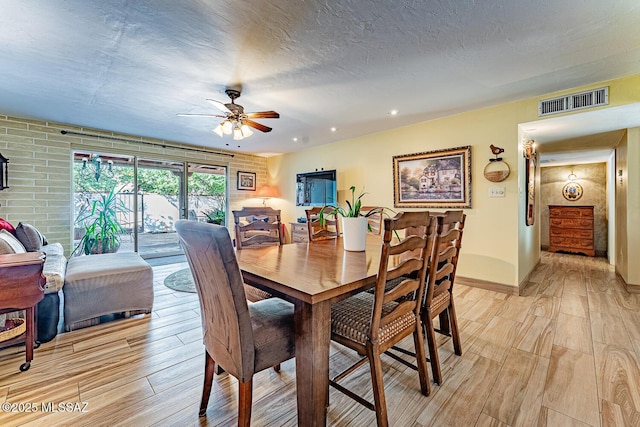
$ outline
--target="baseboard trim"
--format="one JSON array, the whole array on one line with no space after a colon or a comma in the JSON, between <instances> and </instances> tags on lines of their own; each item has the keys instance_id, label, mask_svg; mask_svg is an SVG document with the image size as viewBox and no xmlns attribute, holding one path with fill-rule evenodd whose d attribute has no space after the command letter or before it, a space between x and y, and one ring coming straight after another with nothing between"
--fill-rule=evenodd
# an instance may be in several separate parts
<instances>
[{"instance_id":1,"label":"baseboard trim","mask_svg":"<svg viewBox=\"0 0 640 427\"><path fill-rule=\"evenodd\" d=\"M631 285L626 282L620 273L616 265L615 272L617 277L621 280L624 285L625 289L631 294L640 294L640 286L636 285Z\"/></svg>"},{"instance_id":2,"label":"baseboard trim","mask_svg":"<svg viewBox=\"0 0 640 427\"><path fill-rule=\"evenodd\" d=\"M464 285L483 289L511 295L519 295L519 289L520 288L500 283L494 282L471 278L456 276L456 283Z\"/></svg>"},{"instance_id":3,"label":"baseboard trim","mask_svg":"<svg viewBox=\"0 0 640 427\"><path fill-rule=\"evenodd\" d=\"M532 268L518 285L518 291L517 295L522 296L520 295L524 295L524 290L527 285L529 282L529 278L533 271L535 271L541 262L541 258L539 258L538 261L534 267L535 268Z\"/></svg>"}]
</instances>

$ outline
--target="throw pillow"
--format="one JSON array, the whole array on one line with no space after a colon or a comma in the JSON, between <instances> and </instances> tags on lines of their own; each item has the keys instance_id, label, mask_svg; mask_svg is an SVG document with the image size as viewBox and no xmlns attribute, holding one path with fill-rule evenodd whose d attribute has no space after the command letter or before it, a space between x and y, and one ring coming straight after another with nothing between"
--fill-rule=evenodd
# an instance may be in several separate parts
<instances>
[{"instance_id":1,"label":"throw pillow","mask_svg":"<svg viewBox=\"0 0 640 427\"><path fill-rule=\"evenodd\" d=\"M12 246L3 239L0 238L0 255L10 254L14 254L15 252Z\"/></svg>"},{"instance_id":2,"label":"throw pillow","mask_svg":"<svg viewBox=\"0 0 640 427\"><path fill-rule=\"evenodd\" d=\"M4 219L0 218L0 229L4 229L8 231L12 234L15 235L15 229L9 222Z\"/></svg>"},{"instance_id":3,"label":"throw pillow","mask_svg":"<svg viewBox=\"0 0 640 427\"><path fill-rule=\"evenodd\" d=\"M9 253L27 253L24 247L20 241L14 237L11 233L4 229L0 230L0 241L3 241L2 245L6 250L10 250L13 252L6 252Z\"/></svg>"},{"instance_id":4,"label":"throw pillow","mask_svg":"<svg viewBox=\"0 0 640 427\"><path fill-rule=\"evenodd\" d=\"M29 224L20 222L16 228L15 233L17 238L28 252L39 251L44 243L44 239L41 233L33 226Z\"/></svg>"}]
</instances>

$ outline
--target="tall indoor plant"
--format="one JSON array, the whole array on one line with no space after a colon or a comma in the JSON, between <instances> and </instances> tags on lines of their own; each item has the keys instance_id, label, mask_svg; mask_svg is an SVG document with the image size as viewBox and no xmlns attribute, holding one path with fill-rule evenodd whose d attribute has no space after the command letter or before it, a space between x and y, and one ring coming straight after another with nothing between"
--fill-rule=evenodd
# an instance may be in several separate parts
<instances>
[{"instance_id":1,"label":"tall indoor plant","mask_svg":"<svg viewBox=\"0 0 640 427\"><path fill-rule=\"evenodd\" d=\"M383 208L375 208L370 210L365 214L361 214L362 200L361 200L366 193L362 192L356 197L355 193L356 187L351 185L350 189L351 193L351 200L346 200L347 209L341 206L326 206L322 208L319 215L321 224L324 222L325 209L334 208L336 216L341 216L343 235L343 242L345 250L350 251L364 251L366 246L366 234L369 227L368 218L370 216L383 211Z\"/></svg>"},{"instance_id":2,"label":"tall indoor plant","mask_svg":"<svg viewBox=\"0 0 640 427\"><path fill-rule=\"evenodd\" d=\"M124 204L117 197L118 191L113 187L108 194L100 194L98 198L92 202L91 207L83 218L78 218L78 223L85 223L85 233L73 252L80 250L86 255L116 252L119 249L121 241L120 235L126 232L125 228L118 221L117 214L128 210Z\"/></svg>"}]
</instances>

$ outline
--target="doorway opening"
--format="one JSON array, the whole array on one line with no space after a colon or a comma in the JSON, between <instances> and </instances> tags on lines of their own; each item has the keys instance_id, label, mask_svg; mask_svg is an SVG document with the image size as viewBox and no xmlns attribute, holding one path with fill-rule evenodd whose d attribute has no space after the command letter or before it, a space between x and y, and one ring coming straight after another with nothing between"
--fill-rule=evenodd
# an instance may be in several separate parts
<instances>
[{"instance_id":1,"label":"doorway opening","mask_svg":"<svg viewBox=\"0 0 640 427\"><path fill-rule=\"evenodd\" d=\"M73 225L74 254L102 253L110 249L127 252L137 252L144 258L157 258L183 254L174 225L180 219L186 219L226 224L228 191L227 187L228 175L226 166L176 161L143 156L115 154L103 152L75 151L73 155L73 189L74 211ZM108 236L113 236L117 244L109 245L101 244L97 252L93 252L88 243ZM98 219L102 220L103 224L95 225Z\"/></svg>"}]
</instances>

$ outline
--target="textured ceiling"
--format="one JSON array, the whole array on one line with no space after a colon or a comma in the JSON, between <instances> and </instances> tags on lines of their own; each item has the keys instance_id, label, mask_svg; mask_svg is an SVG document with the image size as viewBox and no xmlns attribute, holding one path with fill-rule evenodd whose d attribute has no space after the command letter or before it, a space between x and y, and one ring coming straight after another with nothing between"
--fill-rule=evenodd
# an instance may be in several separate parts
<instances>
[{"instance_id":1,"label":"textured ceiling","mask_svg":"<svg viewBox=\"0 0 640 427\"><path fill-rule=\"evenodd\" d=\"M105 0L2 0L0 18L0 114L60 122L217 148L256 153L280 153L349 138L481 107L553 92L640 72L640 3L636 0L560 0L553 2L524 1L402 0L247 0L241 1ZM270 134L257 133L238 144L229 137L221 138L211 132L217 123L214 118L176 117L177 113L218 113L206 98L229 102L224 92L225 86L241 83L244 93L237 101L248 111L276 110L282 118L256 120L274 129ZM392 108L400 111L394 118L388 113Z\"/></svg>"}]
</instances>

